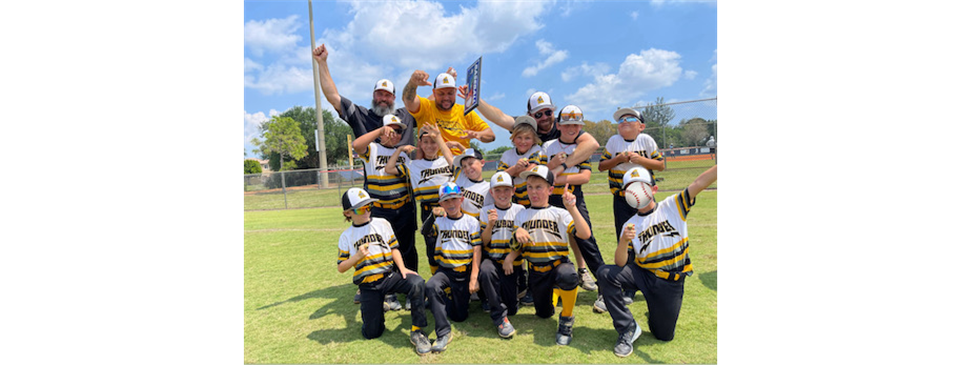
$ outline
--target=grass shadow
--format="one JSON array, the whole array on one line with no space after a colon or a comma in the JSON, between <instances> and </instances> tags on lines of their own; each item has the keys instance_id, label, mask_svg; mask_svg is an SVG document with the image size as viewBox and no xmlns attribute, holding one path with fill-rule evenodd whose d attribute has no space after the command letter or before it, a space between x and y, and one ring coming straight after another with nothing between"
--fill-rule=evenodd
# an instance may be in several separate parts
<instances>
[{"instance_id":1,"label":"grass shadow","mask_svg":"<svg viewBox=\"0 0 960 365\"><path fill-rule=\"evenodd\" d=\"M703 273L697 275L704 286L716 292L717 290L717 272L715 269L714 271Z\"/></svg>"}]
</instances>

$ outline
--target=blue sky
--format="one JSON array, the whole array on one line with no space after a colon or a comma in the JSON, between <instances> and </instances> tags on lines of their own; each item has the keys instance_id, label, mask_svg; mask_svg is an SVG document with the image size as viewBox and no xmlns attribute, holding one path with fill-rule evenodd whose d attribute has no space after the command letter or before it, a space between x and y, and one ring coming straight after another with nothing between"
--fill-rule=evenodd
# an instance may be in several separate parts
<instances>
[{"instance_id":1,"label":"blue sky","mask_svg":"<svg viewBox=\"0 0 960 365\"><path fill-rule=\"evenodd\" d=\"M348 1L334 2L314 1L313 10L316 44L325 44L332 50L328 62L339 93L362 105L369 105L374 82L382 77L393 80L399 93L414 70L421 69L433 76L453 65L462 75L473 61L483 56L481 95L486 101L512 115L524 114L526 99L535 91L547 91L557 106L572 104L580 106L589 120L610 119L617 107L651 103L661 96L668 102L716 97L717 91L717 2L687 1L618 2L604 1L557 1L527 2ZM244 141L248 157L254 157L249 139L258 135L259 123L296 105L315 107L310 46L309 8L306 1L275 2L249 1L244 3ZM489 147L509 145L508 132L491 124L498 137ZM421 86L417 93L426 97L432 90ZM333 110L324 98L321 108Z\"/></svg>"}]
</instances>

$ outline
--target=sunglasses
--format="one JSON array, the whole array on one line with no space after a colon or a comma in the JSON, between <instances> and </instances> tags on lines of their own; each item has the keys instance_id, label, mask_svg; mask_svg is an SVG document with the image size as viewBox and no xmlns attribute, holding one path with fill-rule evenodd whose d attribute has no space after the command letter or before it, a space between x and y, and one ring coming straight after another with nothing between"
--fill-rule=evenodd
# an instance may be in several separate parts
<instances>
[{"instance_id":1,"label":"sunglasses","mask_svg":"<svg viewBox=\"0 0 960 365\"><path fill-rule=\"evenodd\" d=\"M560 120L563 121L581 121L583 117L582 113L571 112L569 113L561 113L560 116Z\"/></svg>"},{"instance_id":2,"label":"sunglasses","mask_svg":"<svg viewBox=\"0 0 960 365\"><path fill-rule=\"evenodd\" d=\"M619 121L620 123L627 122L640 122L639 118L631 116L624 116L626 117L621 117Z\"/></svg>"},{"instance_id":3,"label":"sunglasses","mask_svg":"<svg viewBox=\"0 0 960 365\"><path fill-rule=\"evenodd\" d=\"M354 214L358 215L362 215L367 213L371 211L372 210L371 205L366 205L359 208L353 209Z\"/></svg>"},{"instance_id":4,"label":"sunglasses","mask_svg":"<svg viewBox=\"0 0 960 365\"><path fill-rule=\"evenodd\" d=\"M553 111L549 109L545 111L536 112L534 115L534 117L538 119L545 115L549 117L553 115Z\"/></svg>"},{"instance_id":5,"label":"sunglasses","mask_svg":"<svg viewBox=\"0 0 960 365\"><path fill-rule=\"evenodd\" d=\"M457 185L453 184L448 184L450 185L444 185L441 187L439 195L442 196L449 194L462 194L461 188Z\"/></svg>"}]
</instances>

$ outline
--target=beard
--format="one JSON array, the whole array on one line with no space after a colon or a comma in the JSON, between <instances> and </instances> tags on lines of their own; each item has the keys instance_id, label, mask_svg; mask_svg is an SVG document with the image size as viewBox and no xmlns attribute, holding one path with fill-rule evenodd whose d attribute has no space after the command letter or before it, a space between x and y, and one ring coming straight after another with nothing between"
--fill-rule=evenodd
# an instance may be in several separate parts
<instances>
[{"instance_id":1,"label":"beard","mask_svg":"<svg viewBox=\"0 0 960 365\"><path fill-rule=\"evenodd\" d=\"M371 100L371 111L378 116L382 117L388 114L394 114L395 110L393 104L385 101L379 104L375 100ZM386 107L381 105L386 104Z\"/></svg>"},{"instance_id":2,"label":"beard","mask_svg":"<svg viewBox=\"0 0 960 365\"><path fill-rule=\"evenodd\" d=\"M451 110L454 104L454 102L446 101L439 101L441 102L436 102L435 104L438 110L445 111L445 112Z\"/></svg>"}]
</instances>

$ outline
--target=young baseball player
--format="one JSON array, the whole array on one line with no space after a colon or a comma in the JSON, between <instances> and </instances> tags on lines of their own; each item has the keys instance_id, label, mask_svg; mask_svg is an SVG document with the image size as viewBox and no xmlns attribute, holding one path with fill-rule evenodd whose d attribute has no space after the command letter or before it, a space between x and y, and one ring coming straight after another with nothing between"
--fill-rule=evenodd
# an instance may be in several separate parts
<instances>
[{"instance_id":1,"label":"young baseball player","mask_svg":"<svg viewBox=\"0 0 960 365\"><path fill-rule=\"evenodd\" d=\"M385 330L383 311L381 305L387 293L398 292L406 293L412 302L411 308L413 325L410 338L420 356L430 352L430 343L421 329L427 326L423 303L424 281L417 273L406 268L393 229L387 221L381 218L371 218L372 204L377 200L360 188L350 188L342 196L343 215L353 224L341 234L339 241L338 272L343 273L354 267L353 282L358 285L361 294L360 305L362 321L361 332L365 339L379 338Z\"/></svg>"},{"instance_id":2,"label":"young baseball player","mask_svg":"<svg viewBox=\"0 0 960 365\"><path fill-rule=\"evenodd\" d=\"M444 210L445 216L436 218L430 233L436 236L435 259L440 267L426 284L426 295L429 301L429 305L435 319L435 329L437 338L431 350L435 352L443 352L452 339L451 325L446 317L459 323L467 318L470 294L479 291L478 275L481 257L480 225L478 221L462 212L463 194L462 189L454 183L445 183L440 187L439 198L441 206ZM449 298L445 292L446 288L451 289Z\"/></svg>"},{"instance_id":3,"label":"young baseball player","mask_svg":"<svg viewBox=\"0 0 960 365\"><path fill-rule=\"evenodd\" d=\"M436 272L438 266L434 259L435 236L428 235L425 231L433 224L434 217L444 215L443 210L439 205L439 187L444 183L453 181L454 177L451 151L442 141L439 130L435 126L427 124L420 128L418 147L423 158L397 163L402 159L401 152L409 154L414 150L414 146L404 146L394 151L383 170L388 174L409 176L415 199L420 205L420 220L424 228L421 232L424 238L428 262L432 273Z\"/></svg>"},{"instance_id":4,"label":"young baseball player","mask_svg":"<svg viewBox=\"0 0 960 365\"><path fill-rule=\"evenodd\" d=\"M578 273L568 257L570 248L576 249L578 241L573 238L587 239L592 235L591 228L577 208L577 198L564 187L563 200L565 210L550 205L548 201L554 186L554 176L546 166L539 165L530 171L523 172L521 176L526 179L531 206L517 213L514 219L514 243L511 251L504 260L502 265L505 275L513 274L515 259L522 255L530 264L530 290L533 294L535 314L542 318L550 318L554 312L552 294L555 286L559 288L559 295L563 302L563 308L560 314L556 339L557 345L568 345L572 338L572 328L574 321L573 309L575 305L578 285Z\"/></svg>"},{"instance_id":5,"label":"young baseball player","mask_svg":"<svg viewBox=\"0 0 960 365\"><path fill-rule=\"evenodd\" d=\"M482 153L471 148L469 148L462 154L453 159L454 172L455 178L454 182L462 189L464 197L464 202L461 208L463 213L479 220L481 213L481 208L493 201L490 191L490 183L482 179L482 169L484 164Z\"/></svg>"},{"instance_id":6,"label":"young baseball player","mask_svg":"<svg viewBox=\"0 0 960 365\"><path fill-rule=\"evenodd\" d=\"M717 180L717 165L700 174L683 192L670 196L658 203L651 198L641 201L635 215L627 221L620 235L615 254L615 265L604 265L598 272L598 282L602 290L613 291L620 289L641 291L646 301L649 314L648 325L654 337L662 341L672 341L682 302L685 277L692 275L692 267L688 254L690 245L688 240L687 217L696 200L698 194ZM607 300L608 309L615 329L619 336L613 352L620 357L629 356L633 351L633 343L642 331L621 296L610 296ZM633 184L645 184L648 192L656 192L652 177L644 167L634 167L625 172L622 187L626 189Z\"/></svg>"},{"instance_id":7,"label":"young baseball player","mask_svg":"<svg viewBox=\"0 0 960 365\"><path fill-rule=\"evenodd\" d=\"M519 177L520 172L531 170L535 164L545 164L546 157L541 151L540 140L536 132L536 120L529 116L521 116L516 118L513 130L511 132L511 141L515 148L503 152L496 171L505 171L512 177L516 192L513 201L526 207L531 204L527 197L525 180Z\"/></svg>"},{"instance_id":8,"label":"young baseball player","mask_svg":"<svg viewBox=\"0 0 960 365\"><path fill-rule=\"evenodd\" d=\"M481 288L486 295L491 317L501 337L508 338L516 332L506 316L516 314L518 307L518 276L523 260L514 260L512 274L506 274L503 269L503 261L510 252L510 241L513 236L514 218L525 207L512 202L515 192L513 180L507 172L501 171L492 175L490 183L494 202L483 207L480 222L483 247L479 278Z\"/></svg>"},{"instance_id":9,"label":"young baseball player","mask_svg":"<svg viewBox=\"0 0 960 365\"><path fill-rule=\"evenodd\" d=\"M618 134L610 137L607 142L598 167L599 171L608 171L608 184L613 196L613 207L616 232L621 232L623 224L636 213L635 209L629 206L623 196L622 185L624 171L634 167L642 167L648 170L649 174L656 180L652 170L661 171L665 169L664 159L652 137L643 133L645 125L642 115L632 108L623 108L616 111L613 116L618 123Z\"/></svg>"},{"instance_id":10,"label":"young baseball player","mask_svg":"<svg viewBox=\"0 0 960 365\"><path fill-rule=\"evenodd\" d=\"M561 109L558 119L558 127L561 133L559 138L545 143L543 147L544 154L551 159L565 160L567 156L574 154L577 147L576 140L583 132L584 118L581 109L574 105L567 105ZM590 159L575 166L566 166L565 162L560 164L565 170L555 180L553 193L549 199L550 206L563 207L562 195L565 193L564 186L572 187L572 193L577 199L577 209L592 229L592 225L583 196L581 185L589 183L591 175ZM598 290L587 269L595 275L598 268L605 263L594 236L590 234L589 238L577 239L579 250L574 251L577 260L578 272L584 290ZM605 310L603 291L598 291L598 297L594 304L594 311L601 313Z\"/></svg>"},{"instance_id":11,"label":"young baseball player","mask_svg":"<svg viewBox=\"0 0 960 365\"><path fill-rule=\"evenodd\" d=\"M388 174L383 170L401 137L405 125L394 115L388 114L383 117L383 126L359 137L351 144L364 163L364 189L377 201L373 203L372 216L385 219L390 223L396 233L401 254L411 270L418 271L418 256L415 244L415 233L417 229L413 200L409 193L410 183L407 175ZM395 295L390 295L387 299L391 309L399 310L401 307Z\"/></svg>"}]
</instances>

